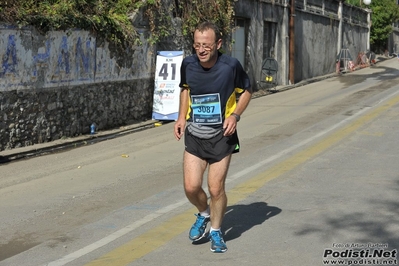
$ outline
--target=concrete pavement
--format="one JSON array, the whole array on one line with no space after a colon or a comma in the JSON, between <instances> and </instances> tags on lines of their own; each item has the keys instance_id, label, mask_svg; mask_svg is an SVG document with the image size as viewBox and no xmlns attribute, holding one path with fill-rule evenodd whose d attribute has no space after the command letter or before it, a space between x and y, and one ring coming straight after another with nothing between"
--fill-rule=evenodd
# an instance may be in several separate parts
<instances>
[{"instance_id":1,"label":"concrete pavement","mask_svg":"<svg viewBox=\"0 0 399 266\"><path fill-rule=\"evenodd\" d=\"M397 192L399 188L397 156L397 150L399 126L399 93L395 92L388 101L353 114L338 129L326 123L325 128L319 139L314 137L296 143L297 147L290 146L285 150L280 151L281 161L270 165L255 175L249 169L230 175L229 179L247 175L253 176L242 183L231 186L228 191L229 204L223 226L229 251L222 255L209 253L209 242L193 246L187 238L187 231L194 219L193 214L195 210L178 211L174 216L136 237L127 237L108 252L85 264L90 266L121 265L227 265L231 266L252 265L361 265L397 265L397 251L399 247L399 226Z\"/></svg>"}]
</instances>

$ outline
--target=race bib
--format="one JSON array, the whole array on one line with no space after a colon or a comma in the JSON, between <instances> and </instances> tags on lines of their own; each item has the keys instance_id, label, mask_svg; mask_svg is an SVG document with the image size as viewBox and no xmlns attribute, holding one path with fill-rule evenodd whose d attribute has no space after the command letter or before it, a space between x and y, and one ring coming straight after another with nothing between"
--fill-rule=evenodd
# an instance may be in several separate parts
<instances>
[{"instance_id":1,"label":"race bib","mask_svg":"<svg viewBox=\"0 0 399 266\"><path fill-rule=\"evenodd\" d=\"M221 105L219 92L214 94L208 94L191 96L191 100L193 113L193 122L197 124L206 125L221 124L222 122Z\"/></svg>"}]
</instances>

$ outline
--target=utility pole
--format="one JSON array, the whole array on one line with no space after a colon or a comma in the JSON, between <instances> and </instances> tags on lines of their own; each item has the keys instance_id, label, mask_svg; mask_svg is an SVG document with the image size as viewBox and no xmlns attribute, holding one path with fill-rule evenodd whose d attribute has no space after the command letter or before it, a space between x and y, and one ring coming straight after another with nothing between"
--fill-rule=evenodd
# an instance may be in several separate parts
<instances>
[{"instance_id":1,"label":"utility pole","mask_svg":"<svg viewBox=\"0 0 399 266\"><path fill-rule=\"evenodd\" d=\"M338 16L339 23L338 32L337 50L337 55L339 55L341 51L342 47L342 42L343 18L343 1L339 1Z\"/></svg>"},{"instance_id":2,"label":"utility pole","mask_svg":"<svg viewBox=\"0 0 399 266\"><path fill-rule=\"evenodd\" d=\"M290 13L289 34L290 38L289 51L289 78L290 84L294 84L295 82L295 0L291 0L290 7Z\"/></svg>"}]
</instances>

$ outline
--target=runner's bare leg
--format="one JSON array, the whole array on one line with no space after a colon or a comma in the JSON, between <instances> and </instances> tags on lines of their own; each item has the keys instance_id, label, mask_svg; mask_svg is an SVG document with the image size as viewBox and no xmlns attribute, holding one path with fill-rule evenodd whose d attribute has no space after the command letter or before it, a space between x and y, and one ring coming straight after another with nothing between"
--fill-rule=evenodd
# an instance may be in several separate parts
<instances>
[{"instance_id":1,"label":"runner's bare leg","mask_svg":"<svg viewBox=\"0 0 399 266\"><path fill-rule=\"evenodd\" d=\"M202 212L206 210L208 206L208 202L207 195L202 187L203 181L203 177L205 170L207 166L207 162L206 161L195 156L185 151L184 154L183 166L184 176L184 187L185 193L189 201L195 206L196 206L199 212Z\"/></svg>"},{"instance_id":2,"label":"runner's bare leg","mask_svg":"<svg viewBox=\"0 0 399 266\"><path fill-rule=\"evenodd\" d=\"M208 187L211 199L210 202L211 224L211 227L217 229L221 227L224 216L226 211L227 203L227 198L225 190L225 182L229 166L230 165L231 155L228 155L220 161L215 163L210 164L209 168L208 177Z\"/></svg>"}]
</instances>

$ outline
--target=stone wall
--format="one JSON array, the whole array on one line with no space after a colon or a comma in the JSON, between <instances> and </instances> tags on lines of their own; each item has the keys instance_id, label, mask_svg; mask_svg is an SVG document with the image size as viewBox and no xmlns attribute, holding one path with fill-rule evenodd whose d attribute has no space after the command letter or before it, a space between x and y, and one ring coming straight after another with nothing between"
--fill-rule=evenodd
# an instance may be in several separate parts
<instances>
[{"instance_id":1,"label":"stone wall","mask_svg":"<svg viewBox=\"0 0 399 266\"><path fill-rule=\"evenodd\" d=\"M148 119L151 115L152 109L152 97L153 79L142 79L140 80L107 82L69 87L63 87L23 90L16 90L0 92L1 111L0 132L1 139L0 150L9 149L47 142L66 137L71 137L90 133L90 125L95 122L97 130L109 129Z\"/></svg>"}]
</instances>

